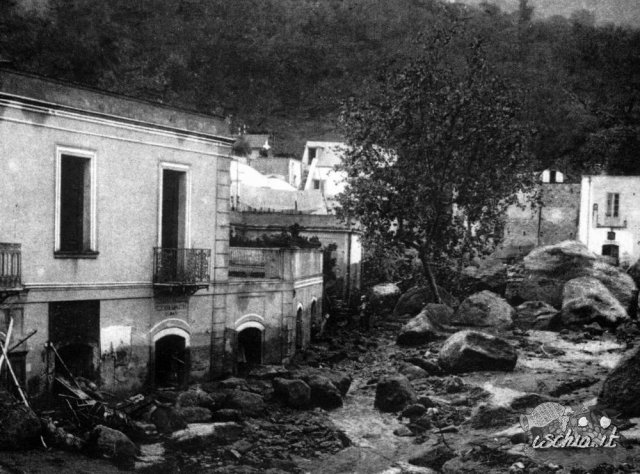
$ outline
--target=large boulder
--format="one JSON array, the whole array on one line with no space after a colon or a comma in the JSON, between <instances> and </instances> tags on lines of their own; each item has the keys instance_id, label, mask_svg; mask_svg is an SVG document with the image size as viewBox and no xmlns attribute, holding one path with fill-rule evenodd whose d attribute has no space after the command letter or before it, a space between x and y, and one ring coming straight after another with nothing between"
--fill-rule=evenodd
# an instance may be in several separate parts
<instances>
[{"instance_id":1,"label":"large boulder","mask_svg":"<svg viewBox=\"0 0 640 474\"><path fill-rule=\"evenodd\" d=\"M630 318L622 305L600 281L592 277L580 277L569 281L564 285L563 306L559 318L560 323L564 326L583 326L594 322L608 326L614 326Z\"/></svg>"},{"instance_id":2,"label":"large boulder","mask_svg":"<svg viewBox=\"0 0 640 474\"><path fill-rule=\"evenodd\" d=\"M636 417L640 416L640 347L623 359L609 374L604 381L599 397L599 403L605 407L617 410L624 416L629 417Z\"/></svg>"},{"instance_id":3,"label":"large boulder","mask_svg":"<svg viewBox=\"0 0 640 474\"><path fill-rule=\"evenodd\" d=\"M177 415L181 417L186 423L202 423L211 421L212 413L210 409L202 407L196 406L187 406L183 407L175 408Z\"/></svg>"},{"instance_id":4,"label":"large boulder","mask_svg":"<svg viewBox=\"0 0 640 474\"><path fill-rule=\"evenodd\" d=\"M487 327L508 327L512 325L515 312L505 299L492 292L486 290L470 296L463 301L454 314L451 320L451 324L462 326Z\"/></svg>"},{"instance_id":5,"label":"large boulder","mask_svg":"<svg viewBox=\"0 0 640 474\"><path fill-rule=\"evenodd\" d=\"M542 330L547 329L551 320L557 315L558 311L552 306L542 301L528 301L523 303L515 308L514 325L519 328L524 329L538 329Z\"/></svg>"},{"instance_id":6,"label":"large boulder","mask_svg":"<svg viewBox=\"0 0 640 474\"><path fill-rule=\"evenodd\" d=\"M344 372L321 368L306 367L306 368L298 370L293 372L292 378L296 379L300 379L308 383L308 381L312 376L319 375L328 378L339 391L343 397L347 394L352 382L352 377L348 374Z\"/></svg>"},{"instance_id":7,"label":"large boulder","mask_svg":"<svg viewBox=\"0 0 640 474\"><path fill-rule=\"evenodd\" d=\"M224 404L224 408L229 408L236 409L242 412L243 414L251 416L260 414L264 410L265 406L263 398L257 394L240 390L231 390L226 399Z\"/></svg>"},{"instance_id":8,"label":"large boulder","mask_svg":"<svg viewBox=\"0 0 640 474\"><path fill-rule=\"evenodd\" d=\"M488 290L504 296L507 283L507 265L498 259L485 259L480 262L479 266L469 266L463 269L462 274L467 279L466 284L476 291Z\"/></svg>"},{"instance_id":9,"label":"large boulder","mask_svg":"<svg viewBox=\"0 0 640 474\"><path fill-rule=\"evenodd\" d=\"M477 331L465 330L454 334L446 340L439 353L438 360L440 365L446 372L457 373L479 371L512 371L517 363L517 354L514 348L506 341L498 337Z\"/></svg>"},{"instance_id":10,"label":"large boulder","mask_svg":"<svg viewBox=\"0 0 640 474\"><path fill-rule=\"evenodd\" d=\"M557 308L562 306L564 284L571 279L587 276L594 277L604 284L630 314L635 315L637 308L637 300L638 290L632 278L620 269L602 261L597 255L588 250L584 244L576 241L565 241L560 243L536 248L525 257L522 265L514 267L512 273L517 273L519 278L512 278L508 281L507 290L507 298L517 303L536 300L543 301Z\"/></svg>"},{"instance_id":11,"label":"large boulder","mask_svg":"<svg viewBox=\"0 0 640 474\"><path fill-rule=\"evenodd\" d=\"M9 405L7 406L0 406L0 450L7 450L28 449L38 442L41 434L41 424L40 420L32 410L22 405Z\"/></svg>"},{"instance_id":12,"label":"large boulder","mask_svg":"<svg viewBox=\"0 0 640 474\"><path fill-rule=\"evenodd\" d=\"M321 375L314 375L306 379L306 382L310 389L310 401L313 406L317 406L326 409L334 409L342 406L342 397L339 390L329 378Z\"/></svg>"},{"instance_id":13,"label":"large boulder","mask_svg":"<svg viewBox=\"0 0 640 474\"><path fill-rule=\"evenodd\" d=\"M135 461L137 454L137 447L126 435L119 431L102 425L98 425L90 432L88 446L93 453L98 456L110 459L118 466L124 469L132 469L135 465Z\"/></svg>"},{"instance_id":14,"label":"large boulder","mask_svg":"<svg viewBox=\"0 0 640 474\"><path fill-rule=\"evenodd\" d=\"M454 311L446 305L440 304L428 303L420 314L409 321L402 327L397 338L397 344L402 345L419 345L434 340L447 334L443 324L447 324L453 315Z\"/></svg>"},{"instance_id":15,"label":"large boulder","mask_svg":"<svg viewBox=\"0 0 640 474\"><path fill-rule=\"evenodd\" d=\"M298 379L290 380L279 378L275 378L273 381L274 395L287 405L294 408L304 408L309 405L311 398L311 388L303 381Z\"/></svg>"},{"instance_id":16,"label":"large boulder","mask_svg":"<svg viewBox=\"0 0 640 474\"><path fill-rule=\"evenodd\" d=\"M591 270L590 275L600 281L618 300L631 316L635 316L637 311L638 301L638 288L631 276L623 271L618 267L613 266L601 261L596 261Z\"/></svg>"},{"instance_id":17,"label":"large boulder","mask_svg":"<svg viewBox=\"0 0 640 474\"><path fill-rule=\"evenodd\" d=\"M381 411L386 412L397 412L403 410L407 405L415 403L418 400L416 394L408 379L403 376L392 376L381 379L377 384L374 406Z\"/></svg>"},{"instance_id":18,"label":"large boulder","mask_svg":"<svg viewBox=\"0 0 640 474\"><path fill-rule=\"evenodd\" d=\"M639 259L632 265L627 269L627 274L632 278L636 285L636 287L640 288L640 259Z\"/></svg>"},{"instance_id":19,"label":"large boulder","mask_svg":"<svg viewBox=\"0 0 640 474\"><path fill-rule=\"evenodd\" d=\"M390 283L381 283L383 284L378 284L372 287L369 292L369 300L372 307L381 312L390 312L392 311L401 295L401 290L396 284Z\"/></svg>"},{"instance_id":20,"label":"large boulder","mask_svg":"<svg viewBox=\"0 0 640 474\"><path fill-rule=\"evenodd\" d=\"M423 286L415 286L406 291L399 299L393 311L393 317L398 319L411 318L419 314L427 303L436 303L433 293L429 287ZM457 307L459 303L457 299L441 287L438 287L438 292L443 303L450 307Z\"/></svg>"}]
</instances>

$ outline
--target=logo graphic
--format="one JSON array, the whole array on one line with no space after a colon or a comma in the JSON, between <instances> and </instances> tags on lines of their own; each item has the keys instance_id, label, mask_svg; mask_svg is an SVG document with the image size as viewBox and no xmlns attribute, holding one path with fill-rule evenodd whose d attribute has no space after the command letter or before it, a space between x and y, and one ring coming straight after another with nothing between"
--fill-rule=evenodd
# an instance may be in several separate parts
<instances>
[{"instance_id":1,"label":"logo graphic","mask_svg":"<svg viewBox=\"0 0 640 474\"><path fill-rule=\"evenodd\" d=\"M601 411L583 406L571 407L552 402L546 402L537 406L529 413L520 416L520 424L523 430L528 433L531 446L535 449L564 448L612 448L617 446L616 440L620 438L617 434L617 427L612 424L612 420Z\"/></svg>"}]
</instances>

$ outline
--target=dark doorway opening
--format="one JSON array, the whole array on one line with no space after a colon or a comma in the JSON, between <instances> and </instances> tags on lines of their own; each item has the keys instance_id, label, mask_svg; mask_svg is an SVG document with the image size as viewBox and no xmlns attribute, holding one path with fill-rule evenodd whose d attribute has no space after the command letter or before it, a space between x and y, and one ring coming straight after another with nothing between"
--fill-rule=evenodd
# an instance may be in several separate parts
<instances>
[{"instance_id":1,"label":"dark doorway opening","mask_svg":"<svg viewBox=\"0 0 640 474\"><path fill-rule=\"evenodd\" d=\"M75 377L84 377L97 383L99 377L100 345L100 300L87 300L85 301L77 301L57 302L49 304L49 327L50 341L56 348L61 360L51 354L55 374L69 377L68 370Z\"/></svg>"},{"instance_id":2,"label":"dark doorway opening","mask_svg":"<svg viewBox=\"0 0 640 474\"><path fill-rule=\"evenodd\" d=\"M299 350L303 348L303 313L302 308L298 308L296 316L296 349Z\"/></svg>"},{"instance_id":3,"label":"dark doorway opening","mask_svg":"<svg viewBox=\"0 0 640 474\"><path fill-rule=\"evenodd\" d=\"M615 265L618 265L619 261L619 246L614 244L607 244L602 246L602 255L606 257L608 257L613 261Z\"/></svg>"},{"instance_id":4,"label":"dark doorway opening","mask_svg":"<svg viewBox=\"0 0 640 474\"><path fill-rule=\"evenodd\" d=\"M239 369L245 368L249 366L258 365L262 364L262 331L257 328L248 328L241 331L238 335L237 341L239 356L238 355Z\"/></svg>"},{"instance_id":5,"label":"dark doorway opening","mask_svg":"<svg viewBox=\"0 0 640 474\"><path fill-rule=\"evenodd\" d=\"M185 385L187 381L187 377L189 361L189 355L186 343L185 338L177 335L169 335L161 338L155 343L155 385L161 387L181 387Z\"/></svg>"}]
</instances>

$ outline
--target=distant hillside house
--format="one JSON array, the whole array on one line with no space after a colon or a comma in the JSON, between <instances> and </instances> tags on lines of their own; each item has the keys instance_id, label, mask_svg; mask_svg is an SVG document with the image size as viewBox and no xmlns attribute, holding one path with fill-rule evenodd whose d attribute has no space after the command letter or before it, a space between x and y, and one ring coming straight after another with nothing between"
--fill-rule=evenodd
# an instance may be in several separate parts
<instances>
[{"instance_id":1,"label":"distant hillside house","mask_svg":"<svg viewBox=\"0 0 640 474\"><path fill-rule=\"evenodd\" d=\"M304 190L319 190L328 200L333 201L337 195L341 193L345 187L345 173L335 170L335 167L340 164L342 160L341 155L346 149L346 145L341 142L315 141L308 141L305 147L302 160L303 166L308 166L308 170L304 186Z\"/></svg>"},{"instance_id":2,"label":"distant hillside house","mask_svg":"<svg viewBox=\"0 0 640 474\"><path fill-rule=\"evenodd\" d=\"M291 157L259 157L250 161L251 166L265 175L276 177L285 181L295 188L300 189L302 182L302 165L301 161Z\"/></svg>"},{"instance_id":3,"label":"distant hillside house","mask_svg":"<svg viewBox=\"0 0 640 474\"><path fill-rule=\"evenodd\" d=\"M260 157L266 157L271 155L270 134L247 134L242 137L248 144L250 148L250 153L248 158L253 159Z\"/></svg>"}]
</instances>

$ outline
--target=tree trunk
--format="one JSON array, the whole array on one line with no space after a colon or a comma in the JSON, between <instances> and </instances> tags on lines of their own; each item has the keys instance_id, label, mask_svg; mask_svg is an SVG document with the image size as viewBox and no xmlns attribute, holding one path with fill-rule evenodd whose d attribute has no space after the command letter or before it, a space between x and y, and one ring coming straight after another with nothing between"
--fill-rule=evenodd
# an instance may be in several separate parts
<instances>
[{"instance_id":1,"label":"tree trunk","mask_svg":"<svg viewBox=\"0 0 640 474\"><path fill-rule=\"evenodd\" d=\"M424 272L433 295L435 303L442 303L435 278L427 257L426 253L421 252L420 256L422 263Z\"/></svg>"}]
</instances>

